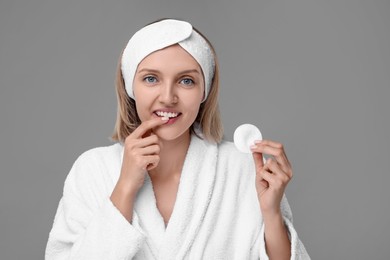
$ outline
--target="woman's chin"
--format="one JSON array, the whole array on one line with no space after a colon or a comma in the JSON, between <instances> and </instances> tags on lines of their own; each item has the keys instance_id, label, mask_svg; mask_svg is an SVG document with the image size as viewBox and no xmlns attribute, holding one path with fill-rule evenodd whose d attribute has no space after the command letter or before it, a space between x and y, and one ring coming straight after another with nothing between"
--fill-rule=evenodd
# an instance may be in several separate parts
<instances>
[{"instance_id":1,"label":"woman's chin","mask_svg":"<svg viewBox=\"0 0 390 260\"><path fill-rule=\"evenodd\" d=\"M188 137L189 133L189 129L183 132L176 131L172 129L162 127L156 128L158 129L153 130L153 133L157 135L161 140L166 141L174 141L179 139Z\"/></svg>"}]
</instances>

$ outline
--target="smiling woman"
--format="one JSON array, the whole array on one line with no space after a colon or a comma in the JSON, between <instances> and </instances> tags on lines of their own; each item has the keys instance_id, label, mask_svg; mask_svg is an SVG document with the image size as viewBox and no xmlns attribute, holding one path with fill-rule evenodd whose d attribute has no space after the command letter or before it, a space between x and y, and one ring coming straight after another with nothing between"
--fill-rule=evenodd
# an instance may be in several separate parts
<instances>
[{"instance_id":1,"label":"smiling woman","mask_svg":"<svg viewBox=\"0 0 390 260\"><path fill-rule=\"evenodd\" d=\"M202 34L190 25L183 23L184 30L180 36L175 35L175 31L171 29L172 39L171 39L162 38L166 36L160 35L165 31L156 31L147 27L143 28L144 35L138 32L130 39L129 44L137 40L143 44L152 40L141 38L148 34L154 33L157 44L162 45L157 47L156 52L164 46L166 50L169 45L180 45L172 40L177 38L189 37L192 31L197 33L198 39L203 46L207 46L203 52L204 59L203 64L204 69L208 72L207 76L207 84L202 86L207 88L203 95L203 101L200 105L199 112L195 121L197 126L201 128L204 138L211 142L219 143L223 135L223 129L218 106L219 84L219 67L213 46ZM137 110L133 94L133 80L137 79L134 74L146 72L144 69L139 67L138 63L141 62L140 56L153 56L146 50L139 52L132 52L133 49L126 48L118 64L116 83L118 102L118 107L117 120L112 139L116 141L124 142L125 138L135 130L141 123ZM182 68L176 73L183 73L182 75L178 74L178 76L185 76L186 73L198 79L193 83L201 84L205 83L202 68L199 67L198 61L202 59L198 54L197 69L188 71ZM152 75L144 74L149 80L157 81L158 77L151 76L160 71L151 70L153 68L144 68ZM186 46L187 55L192 46L182 40L180 47ZM197 134L194 130L194 125L191 125L190 130L191 134ZM165 67L167 63L159 65ZM193 60L196 57L190 56ZM169 59L170 62L176 59ZM122 69L127 72L122 73ZM165 39L162 43L161 39ZM214 76L210 76L211 72ZM125 80L127 83L125 87ZM131 57L125 58L127 56Z\"/></svg>"},{"instance_id":2,"label":"smiling woman","mask_svg":"<svg viewBox=\"0 0 390 260\"><path fill-rule=\"evenodd\" d=\"M218 108L219 70L215 52L209 41L187 22L170 19L166 19L145 26L130 39L121 57L118 67L116 86L118 101L117 123L112 138L116 143L110 146L94 148L82 154L75 162L65 182L64 190L46 248L46 259L287 259L310 259L293 226L291 210L284 195L285 188L292 176L291 166L281 144L270 140L257 141L251 148L252 155L240 153L232 143L222 140L223 131ZM263 153L275 156L264 164Z\"/></svg>"}]
</instances>

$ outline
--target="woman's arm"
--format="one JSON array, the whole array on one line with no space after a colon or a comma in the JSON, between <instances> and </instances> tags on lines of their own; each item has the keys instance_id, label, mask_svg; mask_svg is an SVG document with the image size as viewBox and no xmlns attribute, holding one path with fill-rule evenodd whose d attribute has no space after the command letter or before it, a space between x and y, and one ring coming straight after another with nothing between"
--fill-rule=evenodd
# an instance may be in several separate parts
<instances>
[{"instance_id":1,"label":"woman's arm","mask_svg":"<svg viewBox=\"0 0 390 260\"><path fill-rule=\"evenodd\" d=\"M255 145L251 146L256 169L256 184L257 196L259 201L264 223L263 231L265 245L263 245L267 252L262 254L270 257L270 259L310 259L304 247L297 237L297 235L292 225L292 217L291 210L284 195L285 189L293 175L292 169L282 144L268 140L256 141ZM268 154L273 156L273 158L268 158L264 164L263 153Z\"/></svg>"},{"instance_id":2,"label":"woman's arm","mask_svg":"<svg viewBox=\"0 0 390 260\"><path fill-rule=\"evenodd\" d=\"M135 198L137 193L137 189L131 189L129 188L120 181L118 181L111 195L110 199L115 206L127 220L130 224L132 222L133 210Z\"/></svg>"},{"instance_id":3,"label":"woman's arm","mask_svg":"<svg viewBox=\"0 0 390 260\"><path fill-rule=\"evenodd\" d=\"M52 229L50 233L46 248L45 259L127 259L131 259L140 249L144 243L145 237L142 231L130 224L129 222L113 204L109 197L109 187L107 187L107 177L101 169L98 159L89 152L80 156L76 161L71 170L65 182L63 196L60 201L55 218Z\"/></svg>"},{"instance_id":4,"label":"woman's arm","mask_svg":"<svg viewBox=\"0 0 390 260\"><path fill-rule=\"evenodd\" d=\"M263 215L265 233L264 236L266 248L266 251L270 259L290 259L291 255L291 244L289 239L287 230L285 225L283 219L281 212L274 215L271 214L267 215Z\"/></svg>"},{"instance_id":5,"label":"woman's arm","mask_svg":"<svg viewBox=\"0 0 390 260\"><path fill-rule=\"evenodd\" d=\"M293 218L290 206L285 195L284 195L282 199L280 209L282 218L282 222L289 240L290 250L290 258L286 259L298 260L310 260L310 257L305 248L303 244L300 240L296 231L293 225ZM254 246L253 250L260 251L260 260L275 259L273 255L271 255L269 247L269 241L266 234L267 224L263 218L263 224L256 242L258 246ZM275 232L271 226L269 229L270 232ZM278 259L284 259L286 258L275 258ZM276 243L280 243L279 240ZM279 244L275 245L279 247ZM275 250L279 250L278 248Z\"/></svg>"},{"instance_id":6,"label":"woman's arm","mask_svg":"<svg viewBox=\"0 0 390 260\"><path fill-rule=\"evenodd\" d=\"M133 207L136 195L138 191L143 185L147 171L156 167L160 161L159 152L161 151L159 138L155 134L151 134L152 129L167 122L168 118L164 117L162 118L155 118L144 122L134 131L130 135L126 137L124 144L124 152L121 169L120 177L112 193L110 198L113 203L127 220L131 223L132 217Z\"/></svg>"}]
</instances>

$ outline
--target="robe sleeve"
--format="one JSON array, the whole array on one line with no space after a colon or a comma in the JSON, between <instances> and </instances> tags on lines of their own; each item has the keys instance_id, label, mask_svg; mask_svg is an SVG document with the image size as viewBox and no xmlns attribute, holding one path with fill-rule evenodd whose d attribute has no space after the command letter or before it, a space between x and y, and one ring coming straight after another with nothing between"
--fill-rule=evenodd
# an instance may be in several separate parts
<instances>
[{"instance_id":1,"label":"robe sleeve","mask_svg":"<svg viewBox=\"0 0 390 260\"><path fill-rule=\"evenodd\" d=\"M286 196L284 195L281 202L281 208L283 216L284 223L287 228L288 234L291 244L291 260L310 260L310 257L307 252L303 244L298 237L297 233L293 225L292 212L287 200ZM265 243L265 227L263 223L258 240L260 240L255 242L260 245L260 260L268 260L269 258L266 252Z\"/></svg>"},{"instance_id":2,"label":"robe sleeve","mask_svg":"<svg viewBox=\"0 0 390 260\"><path fill-rule=\"evenodd\" d=\"M140 250L145 239L145 235L143 231L129 223L116 207L112 203L109 197L111 192L107 186L108 177L104 175L102 167L96 157L84 153L77 159L72 168L65 181L63 195L60 200L46 247L45 260L69 259L67 260L84 259L132 259L135 254Z\"/></svg>"}]
</instances>

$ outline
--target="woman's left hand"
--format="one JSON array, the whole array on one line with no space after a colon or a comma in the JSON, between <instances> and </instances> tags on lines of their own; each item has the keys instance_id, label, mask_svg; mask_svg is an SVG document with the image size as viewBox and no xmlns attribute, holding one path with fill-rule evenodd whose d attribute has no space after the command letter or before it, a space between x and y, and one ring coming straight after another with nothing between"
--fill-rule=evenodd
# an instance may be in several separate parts
<instances>
[{"instance_id":1,"label":"woman's left hand","mask_svg":"<svg viewBox=\"0 0 390 260\"><path fill-rule=\"evenodd\" d=\"M256 169L256 187L261 209L263 216L270 215L281 214L280 209L280 204L286 187L293 175L291 165L285 153L283 144L268 140L262 140L261 142L257 141L255 143L251 148L252 151ZM269 158L264 165L263 161L263 154L268 154L273 156L273 158Z\"/></svg>"}]
</instances>

